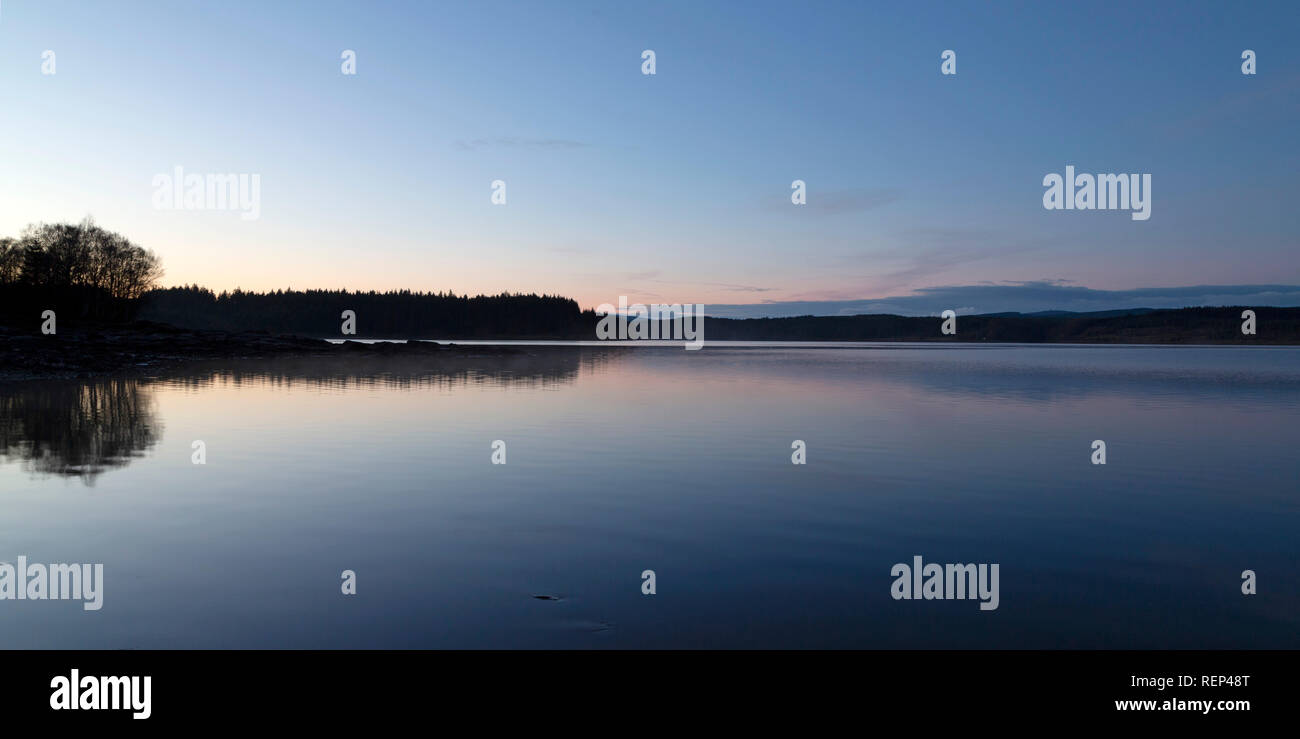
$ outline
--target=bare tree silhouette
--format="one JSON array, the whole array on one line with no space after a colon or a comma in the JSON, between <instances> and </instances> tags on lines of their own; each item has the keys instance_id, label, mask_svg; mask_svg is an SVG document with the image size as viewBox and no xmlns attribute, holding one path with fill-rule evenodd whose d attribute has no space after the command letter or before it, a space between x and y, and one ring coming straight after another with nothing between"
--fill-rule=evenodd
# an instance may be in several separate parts
<instances>
[{"instance_id":1,"label":"bare tree silhouette","mask_svg":"<svg viewBox=\"0 0 1300 739\"><path fill-rule=\"evenodd\" d=\"M90 217L77 224L62 223L29 225L17 239L0 239L0 287L5 290L9 309L26 311L34 305L71 311L75 315L95 315L106 318L122 317L139 297L156 287L163 272L158 256L120 235L97 226Z\"/></svg>"}]
</instances>

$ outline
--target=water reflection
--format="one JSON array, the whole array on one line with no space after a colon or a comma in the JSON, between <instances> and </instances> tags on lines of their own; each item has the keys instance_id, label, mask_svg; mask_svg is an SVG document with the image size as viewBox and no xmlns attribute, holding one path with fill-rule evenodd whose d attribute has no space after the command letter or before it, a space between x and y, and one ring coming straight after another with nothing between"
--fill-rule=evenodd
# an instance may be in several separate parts
<instances>
[{"instance_id":1,"label":"water reflection","mask_svg":"<svg viewBox=\"0 0 1300 739\"><path fill-rule=\"evenodd\" d=\"M230 386L251 385L281 389L307 387L328 392L381 388L405 391L433 388L450 389L466 386L486 386L546 389L574 382L581 372L596 372L620 358L625 350L588 351L569 347L531 347L527 349L485 349L463 353L427 356L305 357L194 363L159 377L19 383L0 387L0 463L20 462L32 476L74 476L90 487L104 471L121 467L146 454L162 437L163 425L156 412L155 388L161 385L198 391L216 385Z\"/></svg>"},{"instance_id":2,"label":"water reflection","mask_svg":"<svg viewBox=\"0 0 1300 739\"><path fill-rule=\"evenodd\" d=\"M0 387L5 450L48 470L74 470L143 450L148 459L99 476L96 495L52 494L77 477L29 481L19 464L0 465L4 531L0 560L23 554L50 562L103 562L111 583L104 610L87 620L80 609L0 608L0 648L122 649L131 648L1294 648L1300 645L1300 504L1295 484L1300 474L1300 348L843 347L708 347L696 353L676 348L531 347L516 353L481 351L196 365L148 379ZM891 566L919 554L934 562L1001 563L1000 607L992 614L963 603L898 602L890 598ZM343 569L365 574L361 601L338 596ZM1240 573L1250 567L1270 586L1258 596L1242 596ZM649 567L671 598L643 597L639 574ZM1108 465L1090 464L1092 440L1107 441ZM793 439L807 442L807 465L790 464ZM491 464L492 443L509 444L509 464ZM206 465L191 464L192 440L206 442ZM258 573L239 580L238 597L231 597L231 573Z\"/></svg>"},{"instance_id":3,"label":"water reflection","mask_svg":"<svg viewBox=\"0 0 1300 739\"><path fill-rule=\"evenodd\" d=\"M588 383L584 394L602 398L599 402L580 401L568 407L575 412L597 414L605 404L657 407L673 396L685 416L707 407L720 411L763 398L768 405L791 393L822 414L816 426L833 426L843 420L836 409L878 407L882 398L911 396L961 404L973 411L994 403L993 423L1018 423L1015 408L1066 408L1065 404L1086 402L1097 408L1116 402L1135 403L1160 399L1171 407L1228 403L1234 411L1274 410L1295 403L1300 382L1290 348L1249 352L1213 349L1104 349L1073 347L965 347L957 348L866 346L837 348L733 347L688 354L676 348L541 346L515 347L482 346L411 356L399 352L347 356L233 360L193 363L155 377L0 384L0 462L20 462L31 475L77 477L90 486L104 471L122 467L144 455L161 440L163 423L155 409L159 389L198 393L214 389L305 390L327 394L508 389L548 391L576 384L580 377L617 376L613 397L602 395L606 383ZM912 423L925 402L899 414L899 422ZM239 402L256 405L264 395L240 394ZM396 419L375 419L380 431ZM738 436L761 431L743 424ZM239 408L224 408L244 417Z\"/></svg>"},{"instance_id":4,"label":"water reflection","mask_svg":"<svg viewBox=\"0 0 1300 739\"><path fill-rule=\"evenodd\" d=\"M412 390L436 387L449 389L467 385L480 385L544 389L574 382L582 371L596 371L623 356L627 350L590 350L563 346L557 347L502 348L489 347L461 352L420 356L380 356L329 357L309 356L262 360L246 360L193 363L158 380L199 389L215 382L237 386L248 383L282 388L309 387L325 390L372 389Z\"/></svg>"},{"instance_id":5,"label":"water reflection","mask_svg":"<svg viewBox=\"0 0 1300 739\"><path fill-rule=\"evenodd\" d=\"M154 410L155 403L143 381L132 379L110 379L76 383L52 383L26 384L19 389L0 389L0 460L20 460L28 471L38 476L57 475L78 477L89 486L105 470L123 466L155 445L161 436L162 426Z\"/></svg>"}]
</instances>

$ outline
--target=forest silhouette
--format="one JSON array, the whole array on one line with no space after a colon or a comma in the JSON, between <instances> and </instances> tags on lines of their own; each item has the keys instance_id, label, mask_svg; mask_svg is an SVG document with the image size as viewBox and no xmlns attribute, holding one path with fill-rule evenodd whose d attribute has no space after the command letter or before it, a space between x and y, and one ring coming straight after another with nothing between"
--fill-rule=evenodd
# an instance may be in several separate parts
<instances>
[{"instance_id":1,"label":"forest silhouette","mask_svg":"<svg viewBox=\"0 0 1300 739\"><path fill-rule=\"evenodd\" d=\"M45 310L55 310L61 325L92 326L143 320L187 329L238 332L257 331L313 337L473 340L510 339L594 340L600 315L565 296L529 293L467 296L450 292L330 290L216 291L197 285L160 288L163 271L159 257L122 236L101 228L88 218L77 224L33 224L17 238L0 238L0 320L16 327L32 326ZM1300 343L1300 308L1253 307L1263 329L1257 337L1240 331L1242 306L1035 315L1003 314L962 316L956 335L941 334L939 317L904 317L890 314L742 319L709 318L705 340L793 341L938 341L1137 343ZM354 315L355 333L343 333L345 310Z\"/></svg>"}]
</instances>

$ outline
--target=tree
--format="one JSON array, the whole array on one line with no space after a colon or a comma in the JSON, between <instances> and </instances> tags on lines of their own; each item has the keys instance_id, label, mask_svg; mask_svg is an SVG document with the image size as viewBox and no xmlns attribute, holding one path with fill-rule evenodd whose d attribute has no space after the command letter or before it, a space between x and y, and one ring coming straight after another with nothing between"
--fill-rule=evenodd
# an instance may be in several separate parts
<instances>
[{"instance_id":1,"label":"tree","mask_svg":"<svg viewBox=\"0 0 1300 739\"><path fill-rule=\"evenodd\" d=\"M99 227L89 217L78 224L61 223L29 225L17 239L0 239L0 283L13 298L7 302L27 304L38 301L47 306L56 304L84 315L94 314L102 316L129 313L134 301L156 286L163 273L158 256L120 235Z\"/></svg>"},{"instance_id":2,"label":"tree","mask_svg":"<svg viewBox=\"0 0 1300 739\"><path fill-rule=\"evenodd\" d=\"M21 268L18 281L29 286L58 289L85 287L103 290L111 297L130 300L155 287L162 274L160 261L155 254L134 244L124 237L99 227L88 217L79 224L39 224L26 227L18 242L21 253Z\"/></svg>"},{"instance_id":3,"label":"tree","mask_svg":"<svg viewBox=\"0 0 1300 739\"><path fill-rule=\"evenodd\" d=\"M18 282L22 265L22 250L18 241L12 238L0 238L0 286L7 286Z\"/></svg>"}]
</instances>

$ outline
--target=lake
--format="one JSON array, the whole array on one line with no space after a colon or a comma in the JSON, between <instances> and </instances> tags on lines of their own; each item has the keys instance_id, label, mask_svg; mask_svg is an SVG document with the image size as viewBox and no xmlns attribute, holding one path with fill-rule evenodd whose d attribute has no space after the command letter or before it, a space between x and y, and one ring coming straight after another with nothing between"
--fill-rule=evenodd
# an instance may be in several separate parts
<instances>
[{"instance_id":1,"label":"lake","mask_svg":"<svg viewBox=\"0 0 1300 739\"><path fill-rule=\"evenodd\" d=\"M838 345L728 345L710 341L701 351L657 347L525 345L509 356L266 360L193 365L151 377L0 385L0 562L103 563L102 609L88 612L76 601L0 600L0 648L1295 648L1300 640L1300 348L860 344ZM968 599L894 599L892 568L919 555L928 563L998 564L997 608ZM340 592L344 570L355 572L355 595ZM806 464L792 464L793 441L805 442ZM1256 594L1242 594L1244 570L1255 572ZM1095 439L1105 441L1105 464L1093 464ZM645 570L654 571L654 595L642 594ZM492 464L496 440L504 442L505 464ZM206 463L192 463L201 440Z\"/></svg>"}]
</instances>

